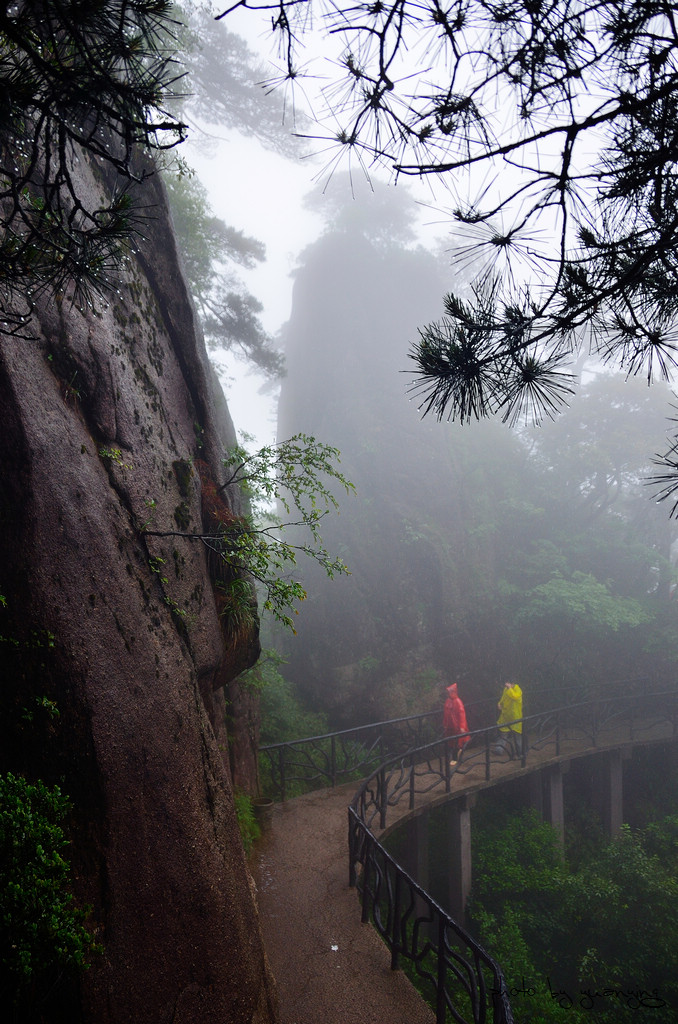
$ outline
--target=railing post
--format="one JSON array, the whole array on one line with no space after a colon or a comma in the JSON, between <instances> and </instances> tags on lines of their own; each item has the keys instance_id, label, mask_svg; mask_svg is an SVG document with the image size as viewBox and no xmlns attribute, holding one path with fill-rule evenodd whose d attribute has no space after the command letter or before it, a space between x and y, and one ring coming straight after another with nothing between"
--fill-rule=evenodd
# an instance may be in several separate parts
<instances>
[{"instance_id":1,"label":"railing post","mask_svg":"<svg viewBox=\"0 0 678 1024\"><path fill-rule=\"evenodd\" d=\"M486 730L485 735L485 777L486 781L490 781L491 771L491 749L490 734L489 730Z\"/></svg>"},{"instance_id":2,"label":"railing post","mask_svg":"<svg viewBox=\"0 0 678 1024\"><path fill-rule=\"evenodd\" d=\"M399 968L400 941L401 917L402 885L402 876L400 871L396 868L392 926L391 933L391 969L395 970Z\"/></svg>"},{"instance_id":3,"label":"railing post","mask_svg":"<svg viewBox=\"0 0 678 1024\"><path fill-rule=\"evenodd\" d=\"M445 930L445 922L442 915L436 911L438 919L438 956L436 986L436 1024L446 1024L447 1011L446 1002L446 993L445 989L446 979Z\"/></svg>"},{"instance_id":4,"label":"railing post","mask_svg":"<svg viewBox=\"0 0 678 1024\"><path fill-rule=\"evenodd\" d=\"M284 751L284 747L280 745L278 752L278 765L280 784L281 799L284 803L286 797L285 762Z\"/></svg>"},{"instance_id":5,"label":"railing post","mask_svg":"<svg viewBox=\"0 0 678 1024\"><path fill-rule=\"evenodd\" d=\"M371 851L369 847L369 839L367 843L363 867L363 887L362 896L361 923L367 923L369 920L369 907L368 903L369 897L370 868L371 860Z\"/></svg>"},{"instance_id":6,"label":"railing post","mask_svg":"<svg viewBox=\"0 0 678 1024\"><path fill-rule=\"evenodd\" d=\"M556 755L560 757L561 749L561 724L560 711L556 711Z\"/></svg>"},{"instance_id":7,"label":"railing post","mask_svg":"<svg viewBox=\"0 0 678 1024\"><path fill-rule=\"evenodd\" d=\"M332 734L331 739L331 760L330 765L331 785L333 789L336 785L336 738L335 734Z\"/></svg>"},{"instance_id":8,"label":"railing post","mask_svg":"<svg viewBox=\"0 0 678 1024\"><path fill-rule=\"evenodd\" d=\"M355 865L357 844L356 840L357 834L357 827L352 818L352 809L349 805L348 812L348 827L349 861L349 888L353 888L356 886L357 876Z\"/></svg>"},{"instance_id":9,"label":"railing post","mask_svg":"<svg viewBox=\"0 0 678 1024\"><path fill-rule=\"evenodd\" d=\"M494 1024L514 1024L506 983L502 976L498 983L496 978L492 990L493 1016Z\"/></svg>"},{"instance_id":10,"label":"railing post","mask_svg":"<svg viewBox=\"0 0 678 1024\"><path fill-rule=\"evenodd\" d=\"M409 790L409 809L413 811L415 804L415 766L413 762L410 765Z\"/></svg>"},{"instance_id":11,"label":"railing post","mask_svg":"<svg viewBox=\"0 0 678 1024\"><path fill-rule=\"evenodd\" d=\"M379 809L380 815L380 828L385 830L386 824L387 798L387 789L386 772L383 766L380 771L380 805Z\"/></svg>"}]
</instances>

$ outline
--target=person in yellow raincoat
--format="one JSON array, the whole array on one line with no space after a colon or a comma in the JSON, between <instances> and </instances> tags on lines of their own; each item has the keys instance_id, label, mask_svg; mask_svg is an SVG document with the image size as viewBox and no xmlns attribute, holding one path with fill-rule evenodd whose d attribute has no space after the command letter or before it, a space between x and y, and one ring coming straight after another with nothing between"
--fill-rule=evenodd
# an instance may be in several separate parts
<instances>
[{"instance_id":1,"label":"person in yellow raincoat","mask_svg":"<svg viewBox=\"0 0 678 1024\"><path fill-rule=\"evenodd\" d=\"M522 691L519 685L510 681L505 683L500 699L497 706L500 712L497 724L501 732L506 734L510 756L518 755L520 751L520 737L522 733L522 722L515 721L523 717L522 704ZM515 723L510 725L505 723Z\"/></svg>"}]
</instances>

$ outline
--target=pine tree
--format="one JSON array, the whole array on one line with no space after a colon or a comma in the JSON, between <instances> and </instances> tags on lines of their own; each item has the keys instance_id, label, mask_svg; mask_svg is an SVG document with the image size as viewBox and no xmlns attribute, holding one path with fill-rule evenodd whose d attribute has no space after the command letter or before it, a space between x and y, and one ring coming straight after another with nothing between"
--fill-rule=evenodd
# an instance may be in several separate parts
<instances>
[{"instance_id":1,"label":"pine tree","mask_svg":"<svg viewBox=\"0 0 678 1024\"><path fill-rule=\"evenodd\" d=\"M183 138L185 125L164 110L165 95L181 72L173 56L173 24L169 0L25 0L3 5L0 14L0 314L6 332L23 332L35 294L47 287L58 294L73 285L73 298L84 303L105 287L124 254L132 228L132 187L149 171L138 162L138 150L172 147ZM87 194L77 180L77 162L84 157L98 164L105 176L112 169L115 183L100 197Z\"/></svg>"},{"instance_id":2,"label":"pine tree","mask_svg":"<svg viewBox=\"0 0 678 1024\"><path fill-rule=\"evenodd\" d=\"M339 49L335 56L344 73L323 87L330 116L317 132L332 167L342 153L366 166L373 161L388 165L396 175L443 178L455 198L451 213L459 231L458 259L477 273L471 297L447 295L440 319L425 326L411 352L415 365L413 386L425 413L462 420L499 413L507 421L553 415L566 403L575 383L567 362L582 347L633 375L668 378L676 365L678 269L678 4L656 0L505 0L384 0L356 5L284 1L270 5L290 86L315 73L314 64L299 64L296 52L311 10ZM678 441L662 461L664 497L678 490ZM469 179L477 192L463 195Z\"/></svg>"}]
</instances>

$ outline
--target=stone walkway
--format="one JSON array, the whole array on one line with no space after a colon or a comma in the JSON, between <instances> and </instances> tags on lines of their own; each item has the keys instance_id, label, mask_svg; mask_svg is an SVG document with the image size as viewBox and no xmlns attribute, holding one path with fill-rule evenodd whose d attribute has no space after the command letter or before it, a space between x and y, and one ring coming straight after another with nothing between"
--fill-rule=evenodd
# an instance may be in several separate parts
<instances>
[{"instance_id":1,"label":"stone walkway","mask_svg":"<svg viewBox=\"0 0 678 1024\"><path fill-rule=\"evenodd\" d=\"M348 885L348 806L356 790L356 782L343 787L315 792L273 806L271 824L253 852L251 868L257 889L262 931L267 954L277 982L280 1005L279 1024L434 1024L435 1015L401 971L391 971L389 951L371 925L361 923L358 893ZM485 780L483 756L465 758L462 773L455 775L453 787L457 794L473 792L539 768L588 753L595 753L634 742L613 732L595 748L584 741L564 741L560 756L531 749L526 769L517 761L493 766L492 781ZM438 789L418 801L418 809L450 798ZM410 816L404 805L389 816L389 827ZM660 722L653 739L671 738L671 727Z\"/></svg>"},{"instance_id":2,"label":"stone walkway","mask_svg":"<svg viewBox=\"0 0 678 1024\"><path fill-rule=\"evenodd\" d=\"M389 951L370 924L361 924L358 892L348 887L348 805L356 787L354 782L347 787L313 793L273 806L271 826L257 845L251 866L257 888L262 929L266 951L277 981L280 1006L280 1024L434 1024L435 1015L401 971L391 971Z\"/></svg>"}]
</instances>

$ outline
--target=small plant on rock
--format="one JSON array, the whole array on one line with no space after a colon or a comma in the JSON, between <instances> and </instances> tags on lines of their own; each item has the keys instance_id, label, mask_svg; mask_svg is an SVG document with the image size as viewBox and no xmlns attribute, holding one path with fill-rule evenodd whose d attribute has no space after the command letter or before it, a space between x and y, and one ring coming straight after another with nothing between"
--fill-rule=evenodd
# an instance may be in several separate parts
<instances>
[{"instance_id":1,"label":"small plant on rock","mask_svg":"<svg viewBox=\"0 0 678 1024\"><path fill-rule=\"evenodd\" d=\"M350 572L340 557L332 557L323 545L320 533L320 521L339 504L329 487L337 482L350 494L355 486L337 469L340 451L305 434L298 434L287 440L266 446L253 453L240 446L235 446L227 452L222 464L228 473L226 481L217 485L207 464L198 459L194 464L201 481L203 531L194 533L143 529L147 536L179 536L200 541L205 545L220 612L232 625L234 634L247 631L257 616L253 587L261 594L263 610L271 612L276 620L295 631L291 613L297 614L296 604L306 598L306 592L300 580L294 578L298 555L302 554L319 563L330 578ZM227 503L225 491L235 484L248 501L248 512L236 515ZM276 502L289 518L283 520L276 510Z\"/></svg>"},{"instance_id":2,"label":"small plant on rock","mask_svg":"<svg viewBox=\"0 0 678 1024\"><path fill-rule=\"evenodd\" d=\"M307 596L303 585L292 577L300 553L318 562L330 578L350 572L340 558L331 556L322 543L319 524L330 511L338 509L338 502L330 488L336 482L348 493L354 493L354 485L339 471L340 451L301 432L287 440L266 446L253 453L238 445L228 452L223 464L230 474L220 490L234 484L239 486L250 503L250 514L240 518L218 537L221 554L227 563L242 570L263 592L263 609L271 612L278 621L294 630L290 611ZM292 519L283 520L275 508L276 503Z\"/></svg>"}]
</instances>

